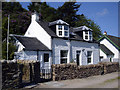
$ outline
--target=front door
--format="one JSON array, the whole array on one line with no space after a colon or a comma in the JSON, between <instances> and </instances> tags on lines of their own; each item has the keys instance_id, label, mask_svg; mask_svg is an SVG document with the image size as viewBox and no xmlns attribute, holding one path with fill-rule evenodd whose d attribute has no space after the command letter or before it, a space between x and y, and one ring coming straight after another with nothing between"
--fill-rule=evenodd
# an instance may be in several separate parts
<instances>
[{"instance_id":1,"label":"front door","mask_svg":"<svg viewBox=\"0 0 120 90\"><path fill-rule=\"evenodd\" d=\"M80 55L81 51L76 51L76 57L77 65L80 65L80 57L81 59Z\"/></svg>"}]
</instances>

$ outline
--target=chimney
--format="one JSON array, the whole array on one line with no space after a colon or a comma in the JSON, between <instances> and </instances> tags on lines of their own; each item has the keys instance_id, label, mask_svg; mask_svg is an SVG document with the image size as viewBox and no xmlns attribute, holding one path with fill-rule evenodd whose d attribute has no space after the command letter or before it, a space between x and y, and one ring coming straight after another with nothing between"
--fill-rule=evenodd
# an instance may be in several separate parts
<instances>
[{"instance_id":1,"label":"chimney","mask_svg":"<svg viewBox=\"0 0 120 90\"><path fill-rule=\"evenodd\" d=\"M104 31L104 35L107 35L107 33L108 32Z\"/></svg>"},{"instance_id":2,"label":"chimney","mask_svg":"<svg viewBox=\"0 0 120 90\"><path fill-rule=\"evenodd\" d=\"M32 16L31 20L32 22L35 21L39 21L39 15L35 10L33 14L32 12Z\"/></svg>"}]
</instances>

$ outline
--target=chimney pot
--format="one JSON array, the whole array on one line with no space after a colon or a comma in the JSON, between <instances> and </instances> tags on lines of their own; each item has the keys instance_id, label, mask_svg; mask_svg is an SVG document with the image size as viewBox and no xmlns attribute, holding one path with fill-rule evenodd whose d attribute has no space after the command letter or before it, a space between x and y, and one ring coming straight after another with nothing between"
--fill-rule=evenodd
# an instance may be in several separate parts
<instances>
[{"instance_id":1,"label":"chimney pot","mask_svg":"<svg viewBox=\"0 0 120 90\"><path fill-rule=\"evenodd\" d=\"M104 35L107 35L107 33L108 32L104 31Z\"/></svg>"}]
</instances>

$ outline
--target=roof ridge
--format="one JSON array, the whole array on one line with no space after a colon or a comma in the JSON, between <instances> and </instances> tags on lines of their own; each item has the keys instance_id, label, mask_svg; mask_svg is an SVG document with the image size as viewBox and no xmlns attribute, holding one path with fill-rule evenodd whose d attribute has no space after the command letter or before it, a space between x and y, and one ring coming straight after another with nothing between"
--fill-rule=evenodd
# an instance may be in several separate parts
<instances>
[{"instance_id":1,"label":"roof ridge","mask_svg":"<svg viewBox=\"0 0 120 90\"><path fill-rule=\"evenodd\" d=\"M30 37L22 35L10 34L10 36L22 37L31 38L37 38L35 37Z\"/></svg>"},{"instance_id":2,"label":"roof ridge","mask_svg":"<svg viewBox=\"0 0 120 90\"><path fill-rule=\"evenodd\" d=\"M119 38L120 40L120 37L115 36L111 35L105 35L107 36L116 37L114 38Z\"/></svg>"}]
</instances>

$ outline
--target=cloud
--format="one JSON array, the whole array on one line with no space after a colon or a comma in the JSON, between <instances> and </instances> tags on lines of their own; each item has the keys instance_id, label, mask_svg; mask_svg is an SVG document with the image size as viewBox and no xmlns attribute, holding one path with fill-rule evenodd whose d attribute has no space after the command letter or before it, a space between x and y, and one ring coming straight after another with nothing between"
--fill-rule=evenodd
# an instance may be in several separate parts
<instances>
[{"instance_id":1,"label":"cloud","mask_svg":"<svg viewBox=\"0 0 120 90\"><path fill-rule=\"evenodd\" d=\"M108 11L109 10L105 8L101 11L96 13L96 15L101 16L103 16L109 13Z\"/></svg>"}]
</instances>

